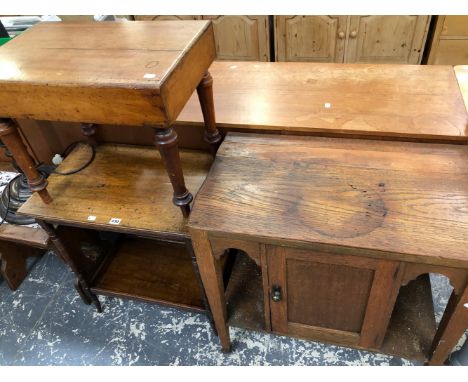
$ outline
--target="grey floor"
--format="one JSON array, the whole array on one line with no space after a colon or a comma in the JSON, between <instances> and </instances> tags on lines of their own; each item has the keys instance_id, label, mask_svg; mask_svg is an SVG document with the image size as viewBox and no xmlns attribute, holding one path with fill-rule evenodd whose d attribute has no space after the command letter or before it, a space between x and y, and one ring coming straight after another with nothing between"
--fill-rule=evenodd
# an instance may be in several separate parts
<instances>
[{"instance_id":1,"label":"grey floor","mask_svg":"<svg viewBox=\"0 0 468 382\"><path fill-rule=\"evenodd\" d=\"M84 305L73 288L73 278L66 266L50 251L41 258L30 264L31 270L29 276L16 292L11 292L0 278L0 365L407 365L418 364L404 359L307 341L232 328L233 352L225 355L219 351L218 340L214 335L204 315L144 303L113 298L101 298L105 311L101 314L96 313L92 307ZM444 277L434 276L432 280L434 301L439 318L451 290Z\"/></svg>"}]
</instances>

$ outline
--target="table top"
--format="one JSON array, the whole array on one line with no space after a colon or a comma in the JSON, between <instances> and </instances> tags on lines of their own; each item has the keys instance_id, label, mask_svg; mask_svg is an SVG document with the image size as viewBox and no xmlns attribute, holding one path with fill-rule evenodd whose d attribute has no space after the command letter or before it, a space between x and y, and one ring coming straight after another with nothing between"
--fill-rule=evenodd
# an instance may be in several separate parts
<instances>
[{"instance_id":1,"label":"table top","mask_svg":"<svg viewBox=\"0 0 468 382\"><path fill-rule=\"evenodd\" d=\"M174 120L190 96L215 57L215 51L212 27L209 21L186 21L74 23L39 23L0 48L0 116L102 123L140 125Z\"/></svg>"},{"instance_id":2,"label":"table top","mask_svg":"<svg viewBox=\"0 0 468 382\"><path fill-rule=\"evenodd\" d=\"M49 183L47 188L53 200L51 204L45 204L35 192L17 212L53 223L89 228L140 234L147 236L158 234L177 239L188 237L187 219L183 218L179 208L172 203L173 190L158 150L153 147L143 147L124 145L106 144L97 146L95 160L83 170L75 174L66 176L57 174L50 175L48 179ZM187 188L194 196L206 177L213 160L209 153L181 149L180 155ZM69 154L59 168L62 173L78 168L87 162L91 154L89 146L79 145L73 152ZM114 218L121 220L117 223L110 220ZM96 219L88 218L93 215Z\"/></svg>"},{"instance_id":3,"label":"table top","mask_svg":"<svg viewBox=\"0 0 468 382\"><path fill-rule=\"evenodd\" d=\"M355 253L368 253L388 258L437 264L468 266L468 254L466 250L468 242L468 145L434 144L369 140L279 136L230 133L220 147L214 164L207 179L197 195L189 222L189 227L223 235L234 236L267 243L301 245L319 244L331 248L359 248Z\"/></svg>"},{"instance_id":4,"label":"table top","mask_svg":"<svg viewBox=\"0 0 468 382\"><path fill-rule=\"evenodd\" d=\"M468 140L468 116L459 87L463 84L462 77L458 82L452 66L413 65L357 64L312 63L294 62L233 62L219 61L212 64L210 71L214 79L213 88L217 122L218 127L267 130L313 134L354 135L413 138L417 139ZM182 124L201 124L203 120L197 98L193 96L180 114L178 122ZM468 92L465 92L465 102L468 102ZM465 77L465 87L468 87L468 78Z\"/></svg>"}]
</instances>

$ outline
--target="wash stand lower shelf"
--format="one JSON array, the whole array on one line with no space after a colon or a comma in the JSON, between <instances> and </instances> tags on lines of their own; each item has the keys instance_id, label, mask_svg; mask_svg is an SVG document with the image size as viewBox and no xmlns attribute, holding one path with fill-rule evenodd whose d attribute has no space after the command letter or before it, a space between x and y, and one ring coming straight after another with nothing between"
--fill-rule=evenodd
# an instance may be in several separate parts
<instances>
[{"instance_id":1,"label":"wash stand lower shelf","mask_svg":"<svg viewBox=\"0 0 468 382\"><path fill-rule=\"evenodd\" d=\"M159 152L152 147L106 144L95 147L95 159L88 167L73 175L52 174L48 179L48 191L52 198L51 204L44 204L38 194L34 194L20 209L18 213L34 217L49 232L55 249L68 263L77 277L76 287L86 303L94 302L99 307L96 295L105 295L136 299L200 311L206 310L203 289L200 283L187 226L187 220L172 203L172 186L168 179ZM213 160L210 153L186 150L180 153L186 183L195 195L205 178ZM61 173L81 166L88 161L92 153L88 145L78 145L58 168Z\"/></svg>"}]
</instances>

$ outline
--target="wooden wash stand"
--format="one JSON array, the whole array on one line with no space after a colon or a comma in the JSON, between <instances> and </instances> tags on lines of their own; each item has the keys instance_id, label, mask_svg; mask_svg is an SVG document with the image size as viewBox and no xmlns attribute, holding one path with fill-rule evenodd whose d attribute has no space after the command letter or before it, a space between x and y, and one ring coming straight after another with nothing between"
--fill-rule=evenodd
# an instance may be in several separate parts
<instances>
[{"instance_id":1,"label":"wooden wash stand","mask_svg":"<svg viewBox=\"0 0 468 382\"><path fill-rule=\"evenodd\" d=\"M96 294L128 297L201 311L209 311L200 281L187 227L187 219L193 197L206 176L221 138L215 124L211 77L207 70L215 57L213 30L210 21L164 21L158 22L100 23L42 23L33 27L3 47L0 52L0 136L27 177L34 194L18 212L35 218L50 237L52 247L67 263L76 276L75 286L84 302L102 310ZM79 169L95 155L89 166L71 175L52 174L46 181L39 173L17 130L15 118L79 122L88 145L78 144L57 169L62 173ZM213 152L178 151L177 135L171 126L185 104L196 89L205 121L205 138ZM134 126L136 131L142 126L154 126L154 142L159 151L149 147L108 144L98 145L95 133L103 123Z\"/></svg>"},{"instance_id":2,"label":"wooden wash stand","mask_svg":"<svg viewBox=\"0 0 468 382\"><path fill-rule=\"evenodd\" d=\"M361 77L350 76L346 83L354 94L371 86L374 92L365 105L344 94L335 97L324 124L346 118L349 122L371 120L375 131L384 131L393 119L399 127L403 123L414 126L414 136L407 130L406 139L414 142L387 140L281 136L229 133L220 148L207 180L197 194L189 226L201 274L223 350L230 350L229 326L234 325L376 351L424 361L432 365L443 363L468 327L468 264L467 243L468 221L468 150L466 135L468 127L468 68L436 67L401 67L401 72L413 71L416 77L438 73L446 82L435 80L409 89L415 78L395 78L391 75L398 66L381 67L379 76L362 72L363 66L355 66L355 74L361 71ZM439 273L449 278L453 291L441 322L436 329L428 273ZM222 276L222 264L228 248L243 251L244 255L237 261L241 270L226 286ZM444 121L447 132L440 129L438 143L417 143L428 138L429 121ZM416 93L414 98L398 97L405 90ZM399 106L397 110L388 109L389 102ZM331 99L330 89L325 88L324 94Z\"/></svg>"}]
</instances>

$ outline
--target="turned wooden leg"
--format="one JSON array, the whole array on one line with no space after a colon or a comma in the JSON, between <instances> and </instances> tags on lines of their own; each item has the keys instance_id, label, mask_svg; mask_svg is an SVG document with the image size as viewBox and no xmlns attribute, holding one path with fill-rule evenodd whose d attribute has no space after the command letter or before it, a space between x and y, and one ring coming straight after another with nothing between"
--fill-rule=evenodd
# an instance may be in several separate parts
<instances>
[{"instance_id":1,"label":"turned wooden leg","mask_svg":"<svg viewBox=\"0 0 468 382\"><path fill-rule=\"evenodd\" d=\"M178 149L177 136L176 132L170 127L164 128L155 128L155 144L158 148L165 167L171 182L174 191L173 194L173 203L181 208L182 213L184 217L188 217L190 212L190 203L192 202L193 198L192 194L186 188Z\"/></svg>"},{"instance_id":2,"label":"turned wooden leg","mask_svg":"<svg viewBox=\"0 0 468 382\"><path fill-rule=\"evenodd\" d=\"M203 231L194 230L190 230L193 245L201 277L206 293L223 351L230 351L231 345L228 326L227 325L227 313L224 289L222 268L219 259L215 258L213 255L207 233Z\"/></svg>"},{"instance_id":3,"label":"turned wooden leg","mask_svg":"<svg viewBox=\"0 0 468 382\"><path fill-rule=\"evenodd\" d=\"M45 203L49 204L52 200L46 188L48 183L46 179L38 171L33 160L29 154L25 145L20 136L15 122L10 119L0 119L0 137L15 159L16 162L27 178L31 191L37 192Z\"/></svg>"},{"instance_id":4,"label":"turned wooden leg","mask_svg":"<svg viewBox=\"0 0 468 382\"><path fill-rule=\"evenodd\" d=\"M54 250L68 265L76 276L75 287L84 303L88 305L92 302L95 306L96 310L100 313L102 312L102 307L96 295L92 293L85 278L81 272L79 267L68 250L66 246L57 234L56 231L52 225L42 220L37 220L37 222L44 230L48 234L50 238L51 245Z\"/></svg>"},{"instance_id":5,"label":"turned wooden leg","mask_svg":"<svg viewBox=\"0 0 468 382\"><path fill-rule=\"evenodd\" d=\"M460 296L458 296L453 292L452 293L437 331L432 346L432 354L428 363L430 365L443 365L458 342L468 327L468 285Z\"/></svg>"},{"instance_id":6,"label":"turned wooden leg","mask_svg":"<svg viewBox=\"0 0 468 382\"><path fill-rule=\"evenodd\" d=\"M0 243L0 263L1 265L0 272L10 289L14 291L18 288L27 275L26 262L26 258L30 256L38 256L41 252L39 249L7 242Z\"/></svg>"},{"instance_id":7,"label":"turned wooden leg","mask_svg":"<svg viewBox=\"0 0 468 382\"><path fill-rule=\"evenodd\" d=\"M213 97L213 80L208 70L203 77L201 82L197 87L197 91L203 115L205 126L205 141L210 144L210 148L213 155L214 156L222 140L222 136L216 126L215 113Z\"/></svg>"},{"instance_id":8,"label":"turned wooden leg","mask_svg":"<svg viewBox=\"0 0 468 382\"><path fill-rule=\"evenodd\" d=\"M96 129L96 124L90 123L81 123L81 127L82 133L87 139L90 145L95 147L97 144L96 135L95 137Z\"/></svg>"}]
</instances>

